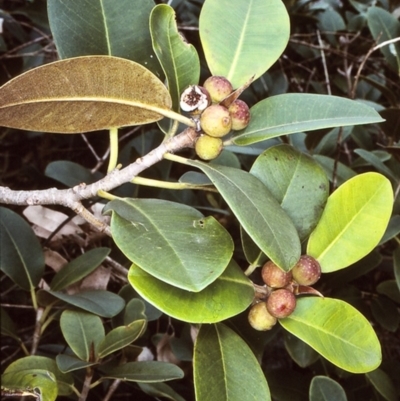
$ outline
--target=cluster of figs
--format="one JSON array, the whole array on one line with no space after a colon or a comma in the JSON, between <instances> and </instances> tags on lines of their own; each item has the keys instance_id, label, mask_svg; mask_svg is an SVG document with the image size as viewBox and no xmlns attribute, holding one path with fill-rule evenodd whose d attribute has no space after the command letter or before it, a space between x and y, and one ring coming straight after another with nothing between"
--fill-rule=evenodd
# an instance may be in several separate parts
<instances>
[{"instance_id":1,"label":"cluster of figs","mask_svg":"<svg viewBox=\"0 0 400 401\"><path fill-rule=\"evenodd\" d=\"M277 320L288 317L296 308L296 295L300 293L305 293L320 294L310 287L318 281L321 275L321 270L319 262L314 258L308 255L302 255L291 271L287 272L284 271L271 261L266 262L263 266L261 271L261 275L267 289L268 296L252 305L248 317L250 325L255 329L260 331L269 330L276 324Z\"/></svg>"},{"instance_id":2,"label":"cluster of figs","mask_svg":"<svg viewBox=\"0 0 400 401\"><path fill-rule=\"evenodd\" d=\"M227 78L220 76L211 76L204 82L203 86L195 85L191 85L182 92L180 102L181 110L190 114L198 120L200 125L200 133L195 144L195 149L197 156L204 160L211 160L217 157L223 149L223 142L221 138L233 131L238 131L243 129L249 124L250 118L250 111L248 106L244 101L237 98L241 91L234 91L231 83Z\"/></svg>"}]
</instances>

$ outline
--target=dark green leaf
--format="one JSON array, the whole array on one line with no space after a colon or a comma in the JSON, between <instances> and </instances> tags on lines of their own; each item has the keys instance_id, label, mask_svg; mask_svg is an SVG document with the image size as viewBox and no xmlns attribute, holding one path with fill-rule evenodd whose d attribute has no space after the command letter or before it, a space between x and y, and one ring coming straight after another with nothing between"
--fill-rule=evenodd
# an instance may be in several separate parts
<instances>
[{"instance_id":1,"label":"dark green leaf","mask_svg":"<svg viewBox=\"0 0 400 401\"><path fill-rule=\"evenodd\" d=\"M304 368L309 366L318 360L319 354L312 348L307 344L295 336L285 331L284 339L285 343L285 347L288 352L290 356L300 367Z\"/></svg>"},{"instance_id":2,"label":"dark green leaf","mask_svg":"<svg viewBox=\"0 0 400 401\"><path fill-rule=\"evenodd\" d=\"M371 310L374 317L379 324L385 329L392 332L396 332L399 326L400 320L400 315L397 306L389 299L385 297L374 298L371 302Z\"/></svg>"},{"instance_id":3,"label":"dark green leaf","mask_svg":"<svg viewBox=\"0 0 400 401\"><path fill-rule=\"evenodd\" d=\"M394 401L398 400L398 395L394 384L388 375L381 369L377 369L371 372L366 375L368 379L377 391L383 396L385 400L390 401Z\"/></svg>"},{"instance_id":4,"label":"dark green leaf","mask_svg":"<svg viewBox=\"0 0 400 401\"><path fill-rule=\"evenodd\" d=\"M21 341L17 334L16 329L14 323L6 311L1 307L0 308L0 313L1 335L12 337L18 341Z\"/></svg>"},{"instance_id":5,"label":"dark green leaf","mask_svg":"<svg viewBox=\"0 0 400 401\"><path fill-rule=\"evenodd\" d=\"M87 367L97 364L97 362L87 362L72 356L64 354L60 354L56 356L56 361L57 365L61 372L66 373L71 372L77 370L84 369Z\"/></svg>"},{"instance_id":6,"label":"dark green leaf","mask_svg":"<svg viewBox=\"0 0 400 401\"><path fill-rule=\"evenodd\" d=\"M181 396L174 391L171 387L164 383L138 383L138 384L142 391L146 392L145 393L154 397L163 397L173 401L185 401Z\"/></svg>"},{"instance_id":7,"label":"dark green leaf","mask_svg":"<svg viewBox=\"0 0 400 401\"><path fill-rule=\"evenodd\" d=\"M92 174L89 170L78 164L70 161L58 160L48 164L45 171L45 175L56 180L69 187L73 187L82 183L90 184L101 178L101 174Z\"/></svg>"},{"instance_id":8,"label":"dark green leaf","mask_svg":"<svg viewBox=\"0 0 400 401\"><path fill-rule=\"evenodd\" d=\"M329 400L342 401L347 401L346 393L340 384L334 380L328 377L324 376L316 376L311 380L310 391L310 401L325 401Z\"/></svg>"}]
</instances>

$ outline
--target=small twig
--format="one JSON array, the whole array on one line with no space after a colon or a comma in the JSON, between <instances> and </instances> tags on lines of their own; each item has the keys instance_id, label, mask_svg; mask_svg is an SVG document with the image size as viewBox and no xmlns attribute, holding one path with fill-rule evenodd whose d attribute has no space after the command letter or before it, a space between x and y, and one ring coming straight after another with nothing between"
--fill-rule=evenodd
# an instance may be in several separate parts
<instances>
[{"instance_id":1,"label":"small twig","mask_svg":"<svg viewBox=\"0 0 400 401\"><path fill-rule=\"evenodd\" d=\"M113 382L110 386L108 390L106 395L105 396L102 401L107 401L111 400L111 398L119 386L121 382L120 378L113 381Z\"/></svg>"},{"instance_id":2,"label":"small twig","mask_svg":"<svg viewBox=\"0 0 400 401\"><path fill-rule=\"evenodd\" d=\"M325 82L327 89L328 94L330 95L332 94L331 91L330 83L328 71L326 63L325 55L324 51L320 34L319 30L317 30L317 34L318 42L320 46L321 50L320 49L323 67L325 78Z\"/></svg>"},{"instance_id":3,"label":"small twig","mask_svg":"<svg viewBox=\"0 0 400 401\"><path fill-rule=\"evenodd\" d=\"M90 385L94 374L94 370L90 367L86 368L86 373L83 385L82 390L79 397L78 401L84 401L86 400L91 387Z\"/></svg>"}]
</instances>

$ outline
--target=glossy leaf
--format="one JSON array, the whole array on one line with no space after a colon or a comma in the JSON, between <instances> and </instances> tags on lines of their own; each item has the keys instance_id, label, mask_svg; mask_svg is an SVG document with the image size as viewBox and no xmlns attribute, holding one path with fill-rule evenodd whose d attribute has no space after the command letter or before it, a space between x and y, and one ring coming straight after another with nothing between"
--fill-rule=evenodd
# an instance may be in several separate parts
<instances>
[{"instance_id":1,"label":"glossy leaf","mask_svg":"<svg viewBox=\"0 0 400 401\"><path fill-rule=\"evenodd\" d=\"M340 384L334 380L326 376L314 376L311 382L310 388L309 401L325 401L329 400L342 401L347 401L346 393Z\"/></svg>"},{"instance_id":2,"label":"glossy leaf","mask_svg":"<svg viewBox=\"0 0 400 401\"><path fill-rule=\"evenodd\" d=\"M303 240L308 236L315 227L321 215L329 193L329 182L323 169L310 157L298 151L294 148L285 144L272 147L267 150L258 157L251 168L250 173L259 179L270 191L293 222L299 234L300 239Z\"/></svg>"},{"instance_id":3,"label":"glossy leaf","mask_svg":"<svg viewBox=\"0 0 400 401\"><path fill-rule=\"evenodd\" d=\"M63 301L65 303L77 307L86 311L106 318L110 318L114 316L122 310L124 306L124 302L122 298L115 294L108 291L100 290L83 291L77 294L67 294L55 291L43 291L38 292L38 302L46 306L57 300Z\"/></svg>"},{"instance_id":4,"label":"glossy leaf","mask_svg":"<svg viewBox=\"0 0 400 401\"><path fill-rule=\"evenodd\" d=\"M393 200L393 191L389 180L377 173L363 173L349 180L337 189L329 198L321 218L317 226L310 236L306 252L318 260L323 272L330 272L345 268L359 260L373 250L383 236L391 216Z\"/></svg>"},{"instance_id":5,"label":"glossy leaf","mask_svg":"<svg viewBox=\"0 0 400 401\"><path fill-rule=\"evenodd\" d=\"M380 239L379 245L381 245L394 238L400 234L400 215L393 215L391 218L387 227L384 235L381 240Z\"/></svg>"},{"instance_id":6,"label":"glossy leaf","mask_svg":"<svg viewBox=\"0 0 400 401\"><path fill-rule=\"evenodd\" d=\"M367 14L367 18L368 26L375 40L380 43L400 37L400 23L396 17L380 7L369 7ZM379 48L384 55L390 66L398 73L400 73L400 47L399 42Z\"/></svg>"},{"instance_id":7,"label":"glossy leaf","mask_svg":"<svg viewBox=\"0 0 400 401\"><path fill-rule=\"evenodd\" d=\"M125 58L139 63L158 75L162 74L161 69L152 50L149 26L149 19L150 13L155 4L153 0L120 0L116 2L112 0L97 0L86 2L79 0L70 0L66 2L62 0L51 0L47 1L50 26L59 55L61 59L90 55L105 55Z\"/></svg>"},{"instance_id":8,"label":"glossy leaf","mask_svg":"<svg viewBox=\"0 0 400 401\"><path fill-rule=\"evenodd\" d=\"M232 256L233 250L233 242L229 234L217 220L212 217L204 217L199 211L186 205L158 199L132 199L126 198L112 201L107 206L105 211L113 210L111 225L114 240L121 251L132 261L154 277L167 283L185 290L199 292L214 281L226 268Z\"/></svg>"},{"instance_id":9,"label":"glossy leaf","mask_svg":"<svg viewBox=\"0 0 400 401\"><path fill-rule=\"evenodd\" d=\"M98 351L98 355L100 359L116 351L125 347L133 342L142 335L146 327L146 320L138 320L126 326L121 326L111 330L99 344Z\"/></svg>"},{"instance_id":10,"label":"glossy leaf","mask_svg":"<svg viewBox=\"0 0 400 401\"><path fill-rule=\"evenodd\" d=\"M234 88L242 87L252 76L255 80L271 67L283 52L289 40L290 28L289 18L284 4L279 0L258 0L238 2L233 3L228 0L207 0L202 7L199 22L200 37L208 66L212 74L224 76L231 82Z\"/></svg>"},{"instance_id":11,"label":"glossy leaf","mask_svg":"<svg viewBox=\"0 0 400 401\"><path fill-rule=\"evenodd\" d=\"M52 291L59 291L64 289L70 285L79 281L97 268L105 259L111 250L110 248L101 247L90 250L78 257L66 265L58 272L56 274L51 282L50 287Z\"/></svg>"},{"instance_id":12,"label":"glossy leaf","mask_svg":"<svg viewBox=\"0 0 400 401\"><path fill-rule=\"evenodd\" d=\"M267 401L271 399L267 382L259 364L252 351L242 338L231 329L222 324L202 325L196 340L194 354L194 377L196 401L241 401L260 400Z\"/></svg>"},{"instance_id":13,"label":"glossy leaf","mask_svg":"<svg viewBox=\"0 0 400 401\"><path fill-rule=\"evenodd\" d=\"M174 9L168 5L162 4L158 4L153 10L150 17L150 27L153 45L153 48L162 67L167 80L169 92L172 98L172 108L176 111L180 110L179 102L181 94L186 87L190 85L194 85L198 83L200 74L200 64L197 52L193 45L187 43L177 29L176 18Z\"/></svg>"},{"instance_id":14,"label":"glossy leaf","mask_svg":"<svg viewBox=\"0 0 400 401\"><path fill-rule=\"evenodd\" d=\"M356 149L353 151L364 159L371 165L376 168L379 172L385 175L395 181L396 181L400 178L393 173L390 168L386 166L382 160L376 155L372 152L362 149Z\"/></svg>"},{"instance_id":15,"label":"glossy leaf","mask_svg":"<svg viewBox=\"0 0 400 401\"><path fill-rule=\"evenodd\" d=\"M41 369L29 369L27 370L21 370L8 373L7 371L1 376L2 392L3 394L3 388L6 390L10 390L10 393L17 392L25 393L23 395L30 395L42 401L52 401L56 400L58 393L57 384L54 375L49 371Z\"/></svg>"},{"instance_id":16,"label":"glossy leaf","mask_svg":"<svg viewBox=\"0 0 400 401\"><path fill-rule=\"evenodd\" d=\"M57 365L61 372L66 373L78 370L84 369L90 366L96 365L98 361L92 362L87 362L72 356L64 354L60 354L56 356L56 361Z\"/></svg>"},{"instance_id":17,"label":"glossy leaf","mask_svg":"<svg viewBox=\"0 0 400 401\"><path fill-rule=\"evenodd\" d=\"M120 58L104 56L85 56L53 62L28 71L9 81L0 88L0 125L13 128L56 133L78 133L153 122L163 118L162 113L171 108L171 98L163 83L147 69L134 62Z\"/></svg>"},{"instance_id":18,"label":"glossy leaf","mask_svg":"<svg viewBox=\"0 0 400 401\"><path fill-rule=\"evenodd\" d=\"M353 373L364 373L369 372L377 368L381 362L381 350L379 340L367 319L348 303L335 299L316 297L303 297L298 299L295 311L288 317L279 321L285 329L309 345L329 361L340 368Z\"/></svg>"},{"instance_id":19,"label":"glossy leaf","mask_svg":"<svg viewBox=\"0 0 400 401\"><path fill-rule=\"evenodd\" d=\"M25 290L29 291L36 287L43 275L45 264L43 252L39 241L26 221L14 212L6 208L0 207L0 247L1 251L0 256L0 269L18 285Z\"/></svg>"},{"instance_id":20,"label":"glossy leaf","mask_svg":"<svg viewBox=\"0 0 400 401\"><path fill-rule=\"evenodd\" d=\"M196 293L183 290L165 283L165 282L158 280L133 264L129 270L128 279L134 288L142 297L165 313L180 320L192 323L214 323L236 315L246 309L251 303L254 297L254 289L250 281L243 273L235 262L232 260L227 269L211 284L203 290Z\"/></svg>"},{"instance_id":21,"label":"glossy leaf","mask_svg":"<svg viewBox=\"0 0 400 401\"><path fill-rule=\"evenodd\" d=\"M298 132L309 131L325 128L347 126L379 122L383 121L379 114L372 108L362 103L344 98L334 96L310 94L298 94L292 93L273 96L259 102L251 108L251 119L249 125L243 130L238 133L233 139L234 144L245 146L257 142L262 141L279 136Z\"/></svg>"},{"instance_id":22,"label":"glossy leaf","mask_svg":"<svg viewBox=\"0 0 400 401\"><path fill-rule=\"evenodd\" d=\"M394 384L388 375L381 369L377 369L372 372L366 374L366 376L371 383L378 392L385 400L390 401L394 401L398 400L398 396L396 388Z\"/></svg>"},{"instance_id":23,"label":"glossy leaf","mask_svg":"<svg viewBox=\"0 0 400 401\"><path fill-rule=\"evenodd\" d=\"M290 270L300 257L300 241L295 226L271 193L262 182L251 174L239 169L203 163L196 161L189 161L188 164L199 168L209 177L231 209L240 223L259 248L276 264L286 271Z\"/></svg>"},{"instance_id":24,"label":"glossy leaf","mask_svg":"<svg viewBox=\"0 0 400 401\"><path fill-rule=\"evenodd\" d=\"M129 362L112 369L106 371L104 377L105 378L119 379L124 381L143 382L145 383L160 382L184 378L184 372L177 366L171 363L152 361L141 361L139 362Z\"/></svg>"},{"instance_id":25,"label":"glossy leaf","mask_svg":"<svg viewBox=\"0 0 400 401\"><path fill-rule=\"evenodd\" d=\"M72 390L71 387L73 384L73 379L71 375L63 373L59 370L56 363L53 359L41 356L28 356L16 360L9 365L6 370L7 373L17 373L23 371L30 371L39 369L48 371L52 376L53 374L57 383L58 393L59 396L71 394Z\"/></svg>"},{"instance_id":26,"label":"glossy leaf","mask_svg":"<svg viewBox=\"0 0 400 401\"><path fill-rule=\"evenodd\" d=\"M100 343L103 342L105 335L103 323L99 317L85 312L67 310L62 313L60 320L60 326L64 337L69 346L80 359L87 362L95 360L97 356Z\"/></svg>"}]
</instances>

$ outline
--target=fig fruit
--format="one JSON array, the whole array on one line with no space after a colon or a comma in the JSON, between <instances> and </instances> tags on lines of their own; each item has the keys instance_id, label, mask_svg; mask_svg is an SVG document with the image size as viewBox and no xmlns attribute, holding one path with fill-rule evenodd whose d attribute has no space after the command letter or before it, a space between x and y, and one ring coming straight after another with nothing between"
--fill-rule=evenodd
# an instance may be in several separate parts
<instances>
[{"instance_id":1,"label":"fig fruit","mask_svg":"<svg viewBox=\"0 0 400 401\"><path fill-rule=\"evenodd\" d=\"M260 302L253 305L250 310L248 316L248 320L250 324L253 328L257 330L262 331L270 330L276 323L277 319L268 312L266 302Z\"/></svg>"},{"instance_id":2,"label":"fig fruit","mask_svg":"<svg viewBox=\"0 0 400 401\"><path fill-rule=\"evenodd\" d=\"M204 110L200 117L200 125L203 131L210 136L215 137L222 137L230 132L232 126L232 122L230 114L227 108L223 106L215 104L208 107Z\"/></svg>"},{"instance_id":3,"label":"fig fruit","mask_svg":"<svg viewBox=\"0 0 400 401\"><path fill-rule=\"evenodd\" d=\"M228 110L231 116L232 122L232 130L238 131L246 128L250 121L250 111L248 105L243 101L237 98L230 106Z\"/></svg>"},{"instance_id":4,"label":"fig fruit","mask_svg":"<svg viewBox=\"0 0 400 401\"><path fill-rule=\"evenodd\" d=\"M197 140L195 144L195 152L201 159L206 160L211 160L216 158L221 152L223 148L223 143L221 139L202 134Z\"/></svg>"},{"instance_id":5,"label":"fig fruit","mask_svg":"<svg viewBox=\"0 0 400 401\"><path fill-rule=\"evenodd\" d=\"M261 271L261 275L264 282L266 284L270 287L275 288L281 288L287 286L291 282L292 278L292 272L285 272L281 269L272 261L269 261L264 264Z\"/></svg>"},{"instance_id":6,"label":"fig fruit","mask_svg":"<svg viewBox=\"0 0 400 401\"><path fill-rule=\"evenodd\" d=\"M290 291L286 289L277 289L272 292L267 299L266 304L268 310L271 315L277 318L284 318L290 315L294 310L296 306L296 298L294 294Z\"/></svg>"},{"instance_id":7,"label":"fig fruit","mask_svg":"<svg viewBox=\"0 0 400 401\"><path fill-rule=\"evenodd\" d=\"M300 285L309 286L315 284L319 279L321 275L321 268L319 262L314 258L308 255L302 255L297 263L291 271L294 280Z\"/></svg>"},{"instance_id":8,"label":"fig fruit","mask_svg":"<svg viewBox=\"0 0 400 401\"><path fill-rule=\"evenodd\" d=\"M180 107L182 111L190 113L195 115L199 114L205 110L211 103L211 98L208 92L205 88L198 85L191 85L182 92L180 100Z\"/></svg>"},{"instance_id":9,"label":"fig fruit","mask_svg":"<svg viewBox=\"0 0 400 401\"><path fill-rule=\"evenodd\" d=\"M219 103L229 95L233 90L231 83L225 77L219 76L212 76L207 78L203 85L205 89L210 93L211 99L213 103Z\"/></svg>"}]
</instances>

